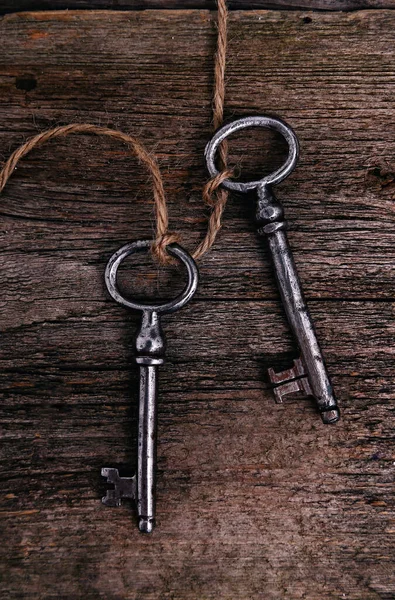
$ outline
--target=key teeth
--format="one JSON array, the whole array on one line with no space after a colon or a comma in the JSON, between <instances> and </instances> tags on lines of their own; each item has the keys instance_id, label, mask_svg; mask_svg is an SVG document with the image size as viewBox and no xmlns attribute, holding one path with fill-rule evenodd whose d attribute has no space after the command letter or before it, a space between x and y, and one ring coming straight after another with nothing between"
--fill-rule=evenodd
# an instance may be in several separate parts
<instances>
[{"instance_id":1,"label":"key teeth","mask_svg":"<svg viewBox=\"0 0 395 600\"><path fill-rule=\"evenodd\" d=\"M115 490L107 490L106 494L107 495L102 497L102 502L105 506L110 507L117 507L121 506L121 499L117 497Z\"/></svg>"},{"instance_id":2,"label":"key teeth","mask_svg":"<svg viewBox=\"0 0 395 600\"><path fill-rule=\"evenodd\" d=\"M114 483L120 479L119 473L118 469L114 468L102 468L101 470L101 474L103 477L107 477L107 482L110 483Z\"/></svg>"},{"instance_id":3,"label":"key teeth","mask_svg":"<svg viewBox=\"0 0 395 600\"><path fill-rule=\"evenodd\" d=\"M274 398L275 403L278 404L283 404L283 395L280 389L275 387L271 389L272 390Z\"/></svg>"},{"instance_id":4,"label":"key teeth","mask_svg":"<svg viewBox=\"0 0 395 600\"><path fill-rule=\"evenodd\" d=\"M271 383L274 383L276 380L277 375L273 368L268 368L267 372L269 379Z\"/></svg>"},{"instance_id":5,"label":"key teeth","mask_svg":"<svg viewBox=\"0 0 395 600\"><path fill-rule=\"evenodd\" d=\"M312 395L312 393L305 368L300 358L293 360L293 367L287 370L277 373L271 368L268 369L268 374L270 381L273 385L274 398L276 403L283 403L283 398L288 395L302 393L307 396Z\"/></svg>"},{"instance_id":6,"label":"key teeth","mask_svg":"<svg viewBox=\"0 0 395 600\"><path fill-rule=\"evenodd\" d=\"M340 411L336 404L332 404L320 410L320 405L313 393L310 384L306 371L300 358L295 360L292 368L277 374L272 367L268 369L268 374L270 381L273 385L272 389L276 403L283 403L283 398L288 395L300 394L301 393L307 396L311 396L316 399L323 423L326 424L335 424L340 418Z\"/></svg>"},{"instance_id":7,"label":"key teeth","mask_svg":"<svg viewBox=\"0 0 395 600\"><path fill-rule=\"evenodd\" d=\"M268 374L271 384L278 385L287 382L296 378L302 377L307 375L306 371L300 358L298 358L293 360L293 365L291 368L278 373L275 372L273 368L268 368Z\"/></svg>"},{"instance_id":8,"label":"key teeth","mask_svg":"<svg viewBox=\"0 0 395 600\"><path fill-rule=\"evenodd\" d=\"M311 396L312 394L307 377L304 377L299 379L283 383L274 388L273 387L273 391L276 403L283 403L283 398L288 395L302 394L306 396Z\"/></svg>"},{"instance_id":9,"label":"key teeth","mask_svg":"<svg viewBox=\"0 0 395 600\"><path fill-rule=\"evenodd\" d=\"M135 499L136 493L136 476L130 477L120 477L118 469L114 468L101 468L101 475L107 478L107 483L110 483L114 485L114 489L107 490L106 496L102 497L102 502L105 506L112 507L120 507L122 498Z\"/></svg>"}]
</instances>

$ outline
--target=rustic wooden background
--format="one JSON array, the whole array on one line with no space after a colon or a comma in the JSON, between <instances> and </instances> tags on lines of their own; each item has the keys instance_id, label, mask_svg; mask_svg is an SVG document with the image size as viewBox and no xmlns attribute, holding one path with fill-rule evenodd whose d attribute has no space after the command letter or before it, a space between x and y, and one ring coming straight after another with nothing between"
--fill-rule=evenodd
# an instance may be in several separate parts
<instances>
[{"instance_id":1,"label":"rustic wooden background","mask_svg":"<svg viewBox=\"0 0 395 600\"><path fill-rule=\"evenodd\" d=\"M110 510L100 504L107 485L100 475L102 465L134 470L137 372L132 366L132 341L137 318L113 303L105 292L102 273L109 255L127 240L152 236L152 208L148 176L121 145L102 139L80 136L50 144L32 153L17 169L1 197L1 347L2 493L1 598L43 599L170 600L329 599L370 600L395 598L394 423L395 100L394 11L383 9L357 12L233 11L230 17L226 118L265 112L280 115L293 125L302 143L299 169L277 189L291 224L290 241L342 410L342 420L336 426L323 426L310 399L295 399L276 407L263 377L267 366L288 367L295 350L283 317L265 250L255 234L248 199L231 197L223 229L213 251L201 262L201 285L196 299L182 312L166 318L168 362L162 370L160 388L158 526L151 538L140 535L130 506ZM56 124L77 121L113 126L138 135L156 152L163 170L173 228L182 232L186 246L193 249L205 228L201 192L206 176L202 153L210 131L215 15L207 10L25 12L4 15L0 22L0 146L3 159L30 135ZM166 296L181 283L179 273L161 273L148 261L122 274L127 289L136 292ZM269 162L261 148L275 148L275 141L258 132L231 145L232 159L244 165L244 172L257 172ZM14 10L30 3L13 1ZM274 152L270 166L282 158Z\"/></svg>"},{"instance_id":2,"label":"rustic wooden background","mask_svg":"<svg viewBox=\"0 0 395 600\"><path fill-rule=\"evenodd\" d=\"M93 9L130 10L161 9L216 9L216 0L0 0L0 13L33 10ZM283 9L326 10L330 11L339 10L346 11L364 9L395 8L395 0L227 0L229 10L240 9L248 10L257 9Z\"/></svg>"}]
</instances>

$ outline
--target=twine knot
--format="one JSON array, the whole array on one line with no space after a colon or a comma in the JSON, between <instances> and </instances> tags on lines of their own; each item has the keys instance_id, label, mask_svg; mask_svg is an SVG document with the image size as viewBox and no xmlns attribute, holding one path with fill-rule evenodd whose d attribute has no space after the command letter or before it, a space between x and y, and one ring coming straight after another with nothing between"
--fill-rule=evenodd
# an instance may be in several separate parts
<instances>
[{"instance_id":1,"label":"twine knot","mask_svg":"<svg viewBox=\"0 0 395 600\"><path fill-rule=\"evenodd\" d=\"M180 237L178 233L172 232L165 232L167 233L157 236L153 243L151 248L151 252L154 257L159 263L164 265L175 264L176 262L170 255L167 251L167 247L171 244L180 242Z\"/></svg>"}]
</instances>

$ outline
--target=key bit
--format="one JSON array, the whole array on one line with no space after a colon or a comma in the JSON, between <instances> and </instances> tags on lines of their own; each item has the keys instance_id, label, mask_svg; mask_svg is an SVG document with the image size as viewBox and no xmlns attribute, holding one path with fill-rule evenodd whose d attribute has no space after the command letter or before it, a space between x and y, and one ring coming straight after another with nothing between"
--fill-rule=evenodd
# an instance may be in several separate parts
<instances>
[{"instance_id":1,"label":"key bit","mask_svg":"<svg viewBox=\"0 0 395 600\"><path fill-rule=\"evenodd\" d=\"M114 489L107 490L106 496L102 497L102 503L107 506L112 507L116 507L121 506L121 501L123 498L134 499L136 498L136 476L130 477L120 477L118 469L114 468L102 468L101 473L102 477L107 477L107 482L114 485Z\"/></svg>"},{"instance_id":2,"label":"key bit","mask_svg":"<svg viewBox=\"0 0 395 600\"><path fill-rule=\"evenodd\" d=\"M304 367L301 359L299 358L294 360L294 366L287 370L277 373L271 368L267 369L270 381L273 385L272 389L276 403L282 403L285 396L290 395L301 394L307 396L314 396L309 381L307 372ZM325 409L322 413L322 418L325 423L333 423L337 421L339 417L339 413L337 408Z\"/></svg>"},{"instance_id":3,"label":"key bit","mask_svg":"<svg viewBox=\"0 0 395 600\"><path fill-rule=\"evenodd\" d=\"M276 403L282 403L285 396L295 394L299 392L310 397L312 393L307 376L302 363L300 359L295 359L293 367L277 374L271 367L268 370L269 379L273 385L273 391Z\"/></svg>"}]
</instances>

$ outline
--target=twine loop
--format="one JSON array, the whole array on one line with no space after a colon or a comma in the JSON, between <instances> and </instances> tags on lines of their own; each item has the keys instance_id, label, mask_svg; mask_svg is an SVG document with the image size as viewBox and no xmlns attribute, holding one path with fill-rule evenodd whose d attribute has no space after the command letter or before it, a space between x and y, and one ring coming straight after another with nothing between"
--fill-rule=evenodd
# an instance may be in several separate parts
<instances>
[{"instance_id":1,"label":"twine loop","mask_svg":"<svg viewBox=\"0 0 395 600\"><path fill-rule=\"evenodd\" d=\"M34 149L53 139L79 133L106 136L126 144L132 153L147 170L150 174L152 182L156 227L155 238L150 252L161 265L173 264L173 260L166 249L169 244L180 242L180 236L176 233L169 230L169 220L165 193L162 176L156 159L145 147L139 139L120 131L91 124L81 123L73 123L41 132L24 143L10 155L0 172L0 194L20 160ZM208 220L207 232L203 240L192 254L194 259L199 259L211 248L222 225L222 216L227 200L228 194L226 190L220 188L223 181L232 176L233 172L226 168L227 158L227 145L225 141L219 148L218 155L221 172L207 183L203 190L203 200L205 204L211 211ZM225 69L227 45L227 20L228 14L225 0L218 0L217 43L217 51L215 57L213 109L213 123L215 130L222 125L223 120L225 89Z\"/></svg>"}]
</instances>

